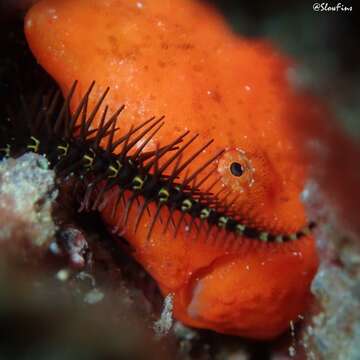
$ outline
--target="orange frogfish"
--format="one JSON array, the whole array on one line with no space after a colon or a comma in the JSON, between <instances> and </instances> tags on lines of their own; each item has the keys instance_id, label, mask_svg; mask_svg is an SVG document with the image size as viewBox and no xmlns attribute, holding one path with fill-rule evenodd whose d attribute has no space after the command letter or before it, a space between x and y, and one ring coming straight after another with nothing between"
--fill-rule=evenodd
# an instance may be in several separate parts
<instances>
[{"instance_id":1,"label":"orange frogfish","mask_svg":"<svg viewBox=\"0 0 360 360\"><path fill-rule=\"evenodd\" d=\"M266 42L243 38L233 33L214 9L194 0L41 0L30 9L25 20L25 31L29 46L37 60L67 94L74 80L79 80L72 107L76 107L93 79L97 81L88 106L92 107L105 88L111 87L106 102L112 112L125 103L126 109L118 119L115 140L151 116L166 116L164 125L146 145L146 150L153 151L187 131L200 135L182 153L178 168L205 143L212 139L213 143L188 162L186 169L175 176L180 185L207 161L212 159L202 180L198 184L200 192L216 194L218 201L205 210L224 209L239 221L236 236L226 231L228 217L222 216L214 226L202 226L185 212L194 204L186 202L182 211L172 211L170 222L168 198L163 190L163 207L155 202L148 202L135 232L134 228L143 199L133 202L127 210L125 226L118 226L128 202L117 204L115 215L111 213L114 188L108 191L108 203L100 211L110 229L116 229L131 245L134 256L157 282L164 296L172 295L174 317L190 326L257 339L271 339L282 333L301 316L310 298L309 287L318 263L314 241L300 196L306 177L306 167L298 145L293 123L307 117L309 107L315 106L312 100L296 92L288 81L288 71L293 64ZM255 237L247 228L261 230ZM160 168L166 161L166 157L156 165ZM201 220L210 215L204 211ZM218 159L213 156L223 150ZM101 121L97 117L94 127ZM125 193L125 200L132 196Z\"/></svg>"}]
</instances>

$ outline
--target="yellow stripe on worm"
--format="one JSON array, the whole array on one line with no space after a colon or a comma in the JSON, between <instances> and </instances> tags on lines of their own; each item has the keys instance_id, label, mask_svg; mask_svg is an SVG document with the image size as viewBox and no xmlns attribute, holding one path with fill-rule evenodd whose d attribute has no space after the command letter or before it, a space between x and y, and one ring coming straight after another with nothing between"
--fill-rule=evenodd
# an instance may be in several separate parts
<instances>
[{"instance_id":1,"label":"yellow stripe on worm","mask_svg":"<svg viewBox=\"0 0 360 360\"><path fill-rule=\"evenodd\" d=\"M83 157L84 162L85 160L84 167L86 168L90 168L92 167L96 157L96 155L95 151L91 148L89 150L91 154L85 154Z\"/></svg>"},{"instance_id":2,"label":"yellow stripe on worm","mask_svg":"<svg viewBox=\"0 0 360 360\"><path fill-rule=\"evenodd\" d=\"M0 152L2 152L6 155L3 156L7 157L11 157L10 156L11 149L10 144L6 144L6 147L4 148L0 148Z\"/></svg>"},{"instance_id":3,"label":"yellow stripe on worm","mask_svg":"<svg viewBox=\"0 0 360 360\"><path fill-rule=\"evenodd\" d=\"M225 228L227 223L229 219L229 218L225 216L221 216L218 221L218 226L222 228Z\"/></svg>"},{"instance_id":4,"label":"yellow stripe on worm","mask_svg":"<svg viewBox=\"0 0 360 360\"><path fill-rule=\"evenodd\" d=\"M160 202L163 203L167 202L170 196L170 194L168 190L164 188L161 188L158 193L158 197Z\"/></svg>"},{"instance_id":5,"label":"yellow stripe on worm","mask_svg":"<svg viewBox=\"0 0 360 360\"><path fill-rule=\"evenodd\" d=\"M209 217L212 210L209 208L205 208L201 210L200 215L200 219L202 219L203 220L208 218Z\"/></svg>"},{"instance_id":6,"label":"yellow stripe on worm","mask_svg":"<svg viewBox=\"0 0 360 360\"><path fill-rule=\"evenodd\" d=\"M135 190L141 190L144 184L144 180L140 177L139 176L135 176L133 180L132 181L132 189Z\"/></svg>"},{"instance_id":7,"label":"yellow stripe on worm","mask_svg":"<svg viewBox=\"0 0 360 360\"><path fill-rule=\"evenodd\" d=\"M31 136L30 139L31 140L33 141L33 144L29 144L27 145L27 149L28 149L36 153L38 153L40 145L40 141L36 138L33 136Z\"/></svg>"},{"instance_id":8,"label":"yellow stripe on worm","mask_svg":"<svg viewBox=\"0 0 360 360\"><path fill-rule=\"evenodd\" d=\"M186 212L190 210L192 206L192 201L190 199L186 199L184 200L183 201L181 207L181 211Z\"/></svg>"},{"instance_id":9,"label":"yellow stripe on worm","mask_svg":"<svg viewBox=\"0 0 360 360\"><path fill-rule=\"evenodd\" d=\"M243 234L246 228L246 226L242 224L237 224L235 229L236 233L236 234L240 235L244 235Z\"/></svg>"},{"instance_id":10,"label":"yellow stripe on worm","mask_svg":"<svg viewBox=\"0 0 360 360\"><path fill-rule=\"evenodd\" d=\"M115 163L111 164L108 168L108 172L111 174L107 176L109 177L107 178L116 178L118 176L120 169L121 171L122 166L121 162L118 160L116 160Z\"/></svg>"},{"instance_id":11,"label":"yellow stripe on worm","mask_svg":"<svg viewBox=\"0 0 360 360\"><path fill-rule=\"evenodd\" d=\"M64 157L68 155L69 146L68 142L66 145L58 145L57 148L60 152L59 157L59 158Z\"/></svg>"}]
</instances>

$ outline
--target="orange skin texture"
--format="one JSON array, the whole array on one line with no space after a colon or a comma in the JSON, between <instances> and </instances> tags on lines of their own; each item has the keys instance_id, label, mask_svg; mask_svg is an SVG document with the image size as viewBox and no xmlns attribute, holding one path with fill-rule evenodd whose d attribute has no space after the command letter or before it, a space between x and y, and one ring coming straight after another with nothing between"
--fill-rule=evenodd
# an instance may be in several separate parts
<instances>
[{"instance_id":1,"label":"orange skin texture","mask_svg":"<svg viewBox=\"0 0 360 360\"><path fill-rule=\"evenodd\" d=\"M92 80L96 80L91 106L107 85L111 90L106 101L112 111L126 103L126 111L120 116L118 138L131 127L154 115L166 115L166 124L145 149L153 150L157 143L164 145L187 129L200 134L198 144L185 152L185 158L211 138L215 143L189 165L190 173L221 149L227 149L223 156L212 164L221 178L220 186L230 189L238 196L233 206L244 223L277 233L290 233L301 229L307 221L299 196L307 173L297 145L292 120L304 118L312 101L296 93L288 83L286 75L291 62L266 43L242 38L232 33L223 20L213 9L189 0L145 0L140 2L129 0L68 1L42 0L29 11L25 20L25 31L29 45L37 60L55 78L65 95L76 78L79 84L72 106L76 106ZM182 226L175 240L172 231L163 232L164 225L158 220L148 241L147 234L156 206L151 204L135 234L133 228L138 206L135 202L122 233L135 251L133 255L155 279L164 295L173 294L174 316L188 325L256 339L271 339L282 333L304 310L310 298L309 287L318 265L314 239L310 236L284 244L266 244L244 238L237 240L237 248L231 251L222 244L222 236L213 231L206 240L206 231L201 231L196 241ZM120 206L115 217L111 217L111 200L101 214L109 227L113 227L123 215L124 207ZM241 162L245 170L243 177L234 177L228 168L233 161ZM162 216L166 219L167 213L164 208ZM175 224L180 215L174 214Z\"/></svg>"}]
</instances>

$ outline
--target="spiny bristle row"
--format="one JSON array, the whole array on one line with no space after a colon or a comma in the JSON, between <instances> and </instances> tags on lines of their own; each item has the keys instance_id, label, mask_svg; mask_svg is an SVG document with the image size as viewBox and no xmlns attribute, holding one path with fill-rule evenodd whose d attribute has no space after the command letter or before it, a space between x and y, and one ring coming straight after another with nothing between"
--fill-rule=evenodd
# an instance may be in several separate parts
<instances>
[{"instance_id":1,"label":"spiny bristle row","mask_svg":"<svg viewBox=\"0 0 360 360\"><path fill-rule=\"evenodd\" d=\"M130 212L135 202L142 198L144 203L138 207L135 224L136 231L150 203L155 203L157 208L149 226L148 238L150 238L155 225L161 216L161 211L165 206L168 210L168 218L163 221L165 233L173 225L175 238L183 224L190 232L193 227L198 235L206 223L208 236L214 227L224 234L224 243L228 242L228 237L256 239L263 242L284 242L306 236L314 225L310 224L305 228L293 234L273 234L244 225L236 215L233 205L237 198L231 193L223 188L213 195L212 190L220 180L216 178L204 192L199 187L215 176L215 171L206 172L207 168L222 155L223 151L217 153L191 174L188 170L190 165L213 141L208 142L184 160L185 151L196 141L198 134L190 136L188 130L165 146L159 147L153 152L145 152L146 145L154 138L164 124L163 117L157 119L153 117L130 129L126 134L115 140L117 119L124 109L123 105L109 117L108 106L103 107L109 88L104 91L89 114L88 105L90 95L95 83L91 84L74 112L70 112L70 104L76 89L76 81L71 88L65 100L61 105L59 91L50 96L42 96L40 104L33 104L33 111L24 102L24 112L28 125L28 131L21 137L17 136L6 141L2 135L0 150L0 156L18 156L27 151L31 151L45 155L60 177L65 177L71 174L78 175L86 184L86 189L80 210L102 210L109 201L107 191L118 185L117 197L113 203L112 216L116 215L121 202L124 202L124 212L115 225L115 231L125 227L128 222ZM100 116L100 124L98 128L92 128L96 116ZM176 224L173 216L176 211L182 213ZM186 172L183 182L178 182L178 177ZM27 114L35 114L30 119ZM159 164L166 154L166 159ZM102 188L97 187L102 182ZM130 196L124 197L130 191ZM135 148L140 141L141 145Z\"/></svg>"}]
</instances>

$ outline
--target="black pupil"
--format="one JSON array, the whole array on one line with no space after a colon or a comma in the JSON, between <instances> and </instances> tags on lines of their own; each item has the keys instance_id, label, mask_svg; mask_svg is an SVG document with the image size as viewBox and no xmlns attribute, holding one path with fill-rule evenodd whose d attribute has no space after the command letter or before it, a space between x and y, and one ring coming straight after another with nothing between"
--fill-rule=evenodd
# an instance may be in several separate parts
<instances>
[{"instance_id":1,"label":"black pupil","mask_svg":"<svg viewBox=\"0 0 360 360\"><path fill-rule=\"evenodd\" d=\"M238 177L242 175L244 171L242 165L236 162L233 162L230 167L230 170L232 174L233 175Z\"/></svg>"}]
</instances>

